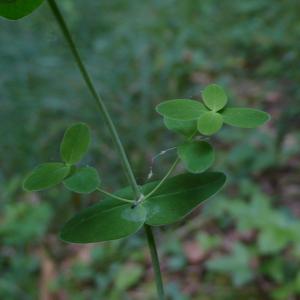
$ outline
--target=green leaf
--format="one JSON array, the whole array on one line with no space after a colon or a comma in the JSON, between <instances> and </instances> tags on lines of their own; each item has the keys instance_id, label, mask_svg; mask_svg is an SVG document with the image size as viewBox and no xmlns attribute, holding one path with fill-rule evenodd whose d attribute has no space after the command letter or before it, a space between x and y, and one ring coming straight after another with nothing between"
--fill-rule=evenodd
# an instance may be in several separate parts
<instances>
[{"instance_id":1,"label":"green leaf","mask_svg":"<svg viewBox=\"0 0 300 300\"><path fill-rule=\"evenodd\" d=\"M63 163L44 163L35 168L25 179L23 183L23 188L28 191L38 191L46 189L54 186L58 184L63 181L63 180L68 174L71 168Z\"/></svg>"},{"instance_id":2,"label":"green leaf","mask_svg":"<svg viewBox=\"0 0 300 300\"><path fill-rule=\"evenodd\" d=\"M74 164L80 161L86 152L87 152L90 141L90 135L89 128L86 124L82 123L77 123L68 128L65 133L60 147L61 156L64 161L69 164Z\"/></svg>"},{"instance_id":3,"label":"green leaf","mask_svg":"<svg viewBox=\"0 0 300 300\"><path fill-rule=\"evenodd\" d=\"M97 170L94 168L90 167L86 166L88 167L82 167L78 169L69 177L64 180L64 185L70 190L79 193L90 193L95 191L100 184L100 179Z\"/></svg>"},{"instance_id":4,"label":"green leaf","mask_svg":"<svg viewBox=\"0 0 300 300\"><path fill-rule=\"evenodd\" d=\"M207 107L216 112L222 109L227 103L227 96L223 88L215 84L211 84L205 88L202 94L204 103L205 103Z\"/></svg>"},{"instance_id":5,"label":"green leaf","mask_svg":"<svg viewBox=\"0 0 300 300\"><path fill-rule=\"evenodd\" d=\"M89 243L114 240L126 237L138 231L144 223L146 218L146 211L142 204L132 209L131 204L125 204L120 201L112 201L108 198L98 204L86 209L74 217L65 224L60 234L61 239L67 242L76 243Z\"/></svg>"},{"instance_id":6,"label":"green leaf","mask_svg":"<svg viewBox=\"0 0 300 300\"><path fill-rule=\"evenodd\" d=\"M30 14L32 12L40 6L43 1L44 0L1 0L0 3L0 16L7 18L7 19L16 20Z\"/></svg>"},{"instance_id":7,"label":"green leaf","mask_svg":"<svg viewBox=\"0 0 300 300\"><path fill-rule=\"evenodd\" d=\"M219 131L221 128L223 124L223 119L221 114L214 112L210 111L212 112L207 112L201 115L199 119L198 120L197 127L199 132L204 135L212 135Z\"/></svg>"},{"instance_id":8,"label":"green leaf","mask_svg":"<svg viewBox=\"0 0 300 300\"><path fill-rule=\"evenodd\" d=\"M204 106L204 105L197 101L186 99L176 99L174 100L170 100L163 102L156 107L156 111L163 116L170 119L186 121L198 119L201 114L207 110Z\"/></svg>"},{"instance_id":9,"label":"green leaf","mask_svg":"<svg viewBox=\"0 0 300 300\"><path fill-rule=\"evenodd\" d=\"M167 118L164 118L164 123L167 128L175 132L189 137L197 131L197 121L193 120L191 121L187 121L175 120Z\"/></svg>"},{"instance_id":10,"label":"green leaf","mask_svg":"<svg viewBox=\"0 0 300 300\"><path fill-rule=\"evenodd\" d=\"M221 112L225 123L229 125L244 128L254 128L262 125L267 122L270 118L270 115L260 110L248 108L227 108Z\"/></svg>"},{"instance_id":11,"label":"green leaf","mask_svg":"<svg viewBox=\"0 0 300 300\"><path fill-rule=\"evenodd\" d=\"M155 194L148 199L143 204L147 211L147 218L146 223L155 226L159 226L176 222L184 217L205 200L218 192L224 185L226 177L223 173L213 172L207 172L198 175L192 174L182 174L169 179L161 186ZM143 187L149 191L149 184ZM151 183L151 188L156 184Z\"/></svg>"},{"instance_id":12,"label":"green leaf","mask_svg":"<svg viewBox=\"0 0 300 300\"><path fill-rule=\"evenodd\" d=\"M183 144L178 147L178 155L182 161L188 171L194 173L199 173L203 172L210 167L213 163L215 157L213 147L208 143L204 141L195 141L189 142Z\"/></svg>"}]
</instances>

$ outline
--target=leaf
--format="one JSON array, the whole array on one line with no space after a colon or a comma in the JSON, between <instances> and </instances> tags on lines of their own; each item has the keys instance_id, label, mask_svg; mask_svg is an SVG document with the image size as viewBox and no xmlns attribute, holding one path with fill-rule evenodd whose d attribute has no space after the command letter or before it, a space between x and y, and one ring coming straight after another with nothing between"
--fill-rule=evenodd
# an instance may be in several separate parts
<instances>
[{"instance_id":1,"label":"leaf","mask_svg":"<svg viewBox=\"0 0 300 300\"><path fill-rule=\"evenodd\" d=\"M147 211L147 216L146 223L153 226L159 226L173 223L178 221L184 217L205 200L218 192L224 185L226 177L223 173L213 172L208 172L197 175L193 174L182 174L169 179L160 187L156 193L144 202L144 206ZM149 187L143 187L147 188L149 191Z\"/></svg>"},{"instance_id":2,"label":"leaf","mask_svg":"<svg viewBox=\"0 0 300 300\"><path fill-rule=\"evenodd\" d=\"M70 190L79 193L90 193L95 191L100 184L100 179L97 170L94 168L90 167L86 166L88 167L82 167L78 169L69 177L64 180L64 185Z\"/></svg>"},{"instance_id":3,"label":"leaf","mask_svg":"<svg viewBox=\"0 0 300 300\"><path fill-rule=\"evenodd\" d=\"M146 218L146 209L141 205L131 209L131 204L125 204L120 201L110 201L109 197L98 204L86 209L68 221L61 230L60 237L63 241L74 243L90 243L113 240L119 239L130 235L138 231L144 223Z\"/></svg>"},{"instance_id":4,"label":"leaf","mask_svg":"<svg viewBox=\"0 0 300 300\"><path fill-rule=\"evenodd\" d=\"M227 96L223 88L218 85L214 84L211 84L205 88L202 94L204 103L205 103L207 107L216 112L222 109L227 103Z\"/></svg>"},{"instance_id":5,"label":"leaf","mask_svg":"<svg viewBox=\"0 0 300 300\"><path fill-rule=\"evenodd\" d=\"M58 184L63 181L63 180L68 174L71 168L63 163L44 163L35 168L25 179L23 184L23 188L28 191L38 191L46 189L54 186Z\"/></svg>"},{"instance_id":6,"label":"leaf","mask_svg":"<svg viewBox=\"0 0 300 300\"><path fill-rule=\"evenodd\" d=\"M90 141L90 135L89 128L86 124L82 123L77 123L68 128L65 133L60 147L61 156L64 161L69 164L74 164L80 161L85 153L87 152Z\"/></svg>"},{"instance_id":7,"label":"leaf","mask_svg":"<svg viewBox=\"0 0 300 300\"><path fill-rule=\"evenodd\" d=\"M165 125L168 129L183 135L189 137L196 132L197 128L197 121L193 120L191 121L187 121L175 120L167 118L164 118L164 123Z\"/></svg>"},{"instance_id":8,"label":"leaf","mask_svg":"<svg viewBox=\"0 0 300 300\"><path fill-rule=\"evenodd\" d=\"M254 128L262 125L267 122L270 118L270 115L260 110L248 108L227 108L221 112L225 123L229 125L244 128Z\"/></svg>"},{"instance_id":9,"label":"leaf","mask_svg":"<svg viewBox=\"0 0 300 300\"><path fill-rule=\"evenodd\" d=\"M194 120L198 119L201 114L207 110L204 106L204 105L197 101L186 99L177 99L173 100L170 100L163 102L156 107L156 111L163 116L170 119L185 121Z\"/></svg>"},{"instance_id":10,"label":"leaf","mask_svg":"<svg viewBox=\"0 0 300 300\"><path fill-rule=\"evenodd\" d=\"M0 3L0 16L4 17L8 19L15 20L19 19L31 13L40 6L43 1L44 0L1 0Z\"/></svg>"},{"instance_id":11,"label":"leaf","mask_svg":"<svg viewBox=\"0 0 300 300\"><path fill-rule=\"evenodd\" d=\"M199 173L203 172L211 166L213 162L215 157L213 147L208 143L204 141L195 141L189 142L183 144L178 147L178 155L182 161L187 170L192 173Z\"/></svg>"},{"instance_id":12,"label":"leaf","mask_svg":"<svg viewBox=\"0 0 300 300\"><path fill-rule=\"evenodd\" d=\"M212 135L219 131L221 128L223 124L223 119L221 114L210 111L212 112L207 112L201 115L201 116L198 120L197 127L199 132L204 135Z\"/></svg>"}]
</instances>

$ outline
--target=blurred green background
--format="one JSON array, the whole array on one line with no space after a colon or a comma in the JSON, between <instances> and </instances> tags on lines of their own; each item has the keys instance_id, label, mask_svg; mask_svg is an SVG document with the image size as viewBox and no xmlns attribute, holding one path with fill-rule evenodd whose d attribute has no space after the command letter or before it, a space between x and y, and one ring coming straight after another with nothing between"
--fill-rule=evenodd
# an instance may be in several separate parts
<instances>
[{"instance_id":1,"label":"blurred green background","mask_svg":"<svg viewBox=\"0 0 300 300\"><path fill-rule=\"evenodd\" d=\"M139 182L145 182L153 157L159 152L180 143L180 137L164 129L162 119L155 113L154 106L162 100L184 97L198 99L204 86L213 82L223 85L230 96L231 104L261 108L272 114L272 121L258 130L248 130L225 128L213 139L218 154L215 169L225 171L230 179L225 189L179 224L155 230L157 238L168 299L173 300L255 300L300 300L300 133L300 2L296 0L277 1L269 0L238 1L196 0L111 0L94 1L64 0L59 2L86 64L115 119ZM150 260L143 232L125 240L92 245L70 245L60 241L56 235L63 223L77 211L101 199L98 193L84 198L60 188L41 193L24 193L20 186L25 174L37 164L44 161L55 161L59 156L59 142L66 127L77 121L87 122L93 130L93 144L85 162L96 166L100 171L104 186L111 192L127 184L104 123L98 115L46 3L31 16L16 22L0 20L0 216L0 299L11 300L118 299L149 300L156 299ZM154 164L155 178L164 174L176 154L170 151Z\"/></svg>"}]
</instances>

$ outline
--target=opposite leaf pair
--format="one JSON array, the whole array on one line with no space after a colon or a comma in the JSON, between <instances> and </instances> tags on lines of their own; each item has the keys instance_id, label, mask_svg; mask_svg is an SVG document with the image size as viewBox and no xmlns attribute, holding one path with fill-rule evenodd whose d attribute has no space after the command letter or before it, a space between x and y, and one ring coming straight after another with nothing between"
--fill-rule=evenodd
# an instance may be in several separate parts
<instances>
[{"instance_id":1,"label":"opposite leaf pair","mask_svg":"<svg viewBox=\"0 0 300 300\"><path fill-rule=\"evenodd\" d=\"M247 108L229 108L225 107L227 103L227 95L221 87L213 83L205 88L202 95L204 104L203 104L198 101L187 99L176 99L163 102L156 107L157 112L163 116L167 128L181 133L187 136L198 131L201 134L209 136L214 134L220 130L224 123L233 126L244 128L255 128L267 122L270 118L268 114L260 110Z\"/></svg>"},{"instance_id":2,"label":"opposite leaf pair","mask_svg":"<svg viewBox=\"0 0 300 300\"><path fill-rule=\"evenodd\" d=\"M23 185L24 189L28 191L38 191L50 188L62 182L70 190L79 193L90 193L96 190L100 183L99 176L97 170L88 166L76 168L75 164L79 162L87 151L90 141L90 135L88 126L83 123L77 123L66 130L60 148L61 159L65 162L53 162L41 164L32 171L25 179Z\"/></svg>"}]
</instances>

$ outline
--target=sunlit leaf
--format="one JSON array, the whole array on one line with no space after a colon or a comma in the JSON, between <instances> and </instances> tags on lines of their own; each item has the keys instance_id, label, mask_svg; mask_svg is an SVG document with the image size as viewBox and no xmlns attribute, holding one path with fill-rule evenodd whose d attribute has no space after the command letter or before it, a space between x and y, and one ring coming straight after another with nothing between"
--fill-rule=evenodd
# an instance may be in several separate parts
<instances>
[{"instance_id":1,"label":"sunlit leaf","mask_svg":"<svg viewBox=\"0 0 300 300\"><path fill-rule=\"evenodd\" d=\"M194 141L188 142L183 144L178 147L178 154L183 163L188 171L194 173L199 173L203 172L207 169L213 164L214 158L214 151L211 145L204 141Z\"/></svg>"},{"instance_id":2,"label":"sunlit leaf","mask_svg":"<svg viewBox=\"0 0 300 300\"><path fill-rule=\"evenodd\" d=\"M198 120L197 127L199 132L204 135L212 135L219 131L221 128L223 124L223 119L221 114L210 111L212 112L207 112L201 115L201 116Z\"/></svg>"},{"instance_id":3,"label":"sunlit leaf","mask_svg":"<svg viewBox=\"0 0 300 300\"><path fill-rule=\"evenodd\" d=\"M100 179L97 170L94 168L90 167L86 166L88 167L82 167L78 169L69 177L64 180L64 185L70 190L79 193L90 193L96 190L97 188L100 184Z\"/></svg>"},{"instance_id":4,"label":"sunlit leaf","mask_svg":"<svg viewBox=\"0 0 300 300\"><path fill-rule=\"evenodd\" d=\"M197 131L197 122L196 120L188 121L175 120L166 118L164 118L164 123L166 127L170 130L183 135L189 137Z\"/></svg>"},{"instance_id":5,"label":"sunlit leaf","mask_svg":"<svg viewBox=\"0 0 300 300\"><path fill-rule=\"evenodd\" d=\"M67 163L72 164L79 162L87 151L90 141L90 134L89 129L87 125L83 123L77 123L68 128L65 133L60 147L61 156L63 160Z\"/></svg>"},{"instance_id":6,"label":"sunlit leaf","mask_svg":"<svg viewBox=\"0 0 300 300\"><path fill-rule=\"evenodd\" d=\"M157 226L174 223L180 220L205 200L218 192L224 185L226 177L223 173L211 172L207 172L198 175L192 174L182 174L169 179L158 190L155 194L145 201L144 206L147 210L147 218L146 223L150 225Z\"/></svg>"},{"instance_id":7,"label":"sunlit leaf","mask_svg":"<svg viewBox=\"0 0 300 300\"><path fill-rule=\"evenodd\" d=\"M265 123L270 119L270 115L260 110L248 108L227 108L221 112L224 120L224 123L234 126L244 128L254 128L264 124Z\"/></svg>"},{"instance_id":8,"label":"sunlit leaf","mask_svg":"<svg viewBox=\"0 0 300 300\"><path fill-rule=\"evenodd\" d=\"M89 243L114 240L129 236L139 230L142 225L144 224L146 216L146 209L141 205L134 208L129 204L124 203L120 201L116 204L113 200L112 202L108 201L103 201L98 204L86 209L67 222L62 229L60 236L62 240L73 243Z\"/></svg>"},{"instance_id":9,"label":"sunlit leaf","mask_svg":"<svg viewBox=\"0 0 300 300\"><path fill-rule=\"evenodd\" d=\"M32 12L40 6L43 1L44 0L0 0L0 16L5 17L5 18L15 20L23 17L30 14Z\"/></svg>"},{"instance_id":10,"label":"sunlit leaf","mask_svg":"<svg viewBox=\"0 0 300 300\"><path fill-rule=\"evenodd\" d=\"M177 99L173 100L169 100L161 103L156 107L156 111L163 116L170 119L186 121L198 119L201 114L208 110L204 107L205 106L198 101L197 101L186 99Z\"/></svg>"},{"instance_id":11,"label":"sunlit leaf","mask_svg":"<svg viewBox=\"0 0 300 300\"><path fill-rule=\"evenodd\" d=\"M205 103L207 107L216 112L222 109L226 105L227 101L227 96L223 88L215 84L211 84L205 88L202 94L204 103Z\"/></svg>"},{"instance_id":12,"label":"sunlit leaf","mask_svg":"<svg viewBox=\"0 0 300 300\"><path fill-rule=\"evenodd\" d=\"M25 179L23 185L24 189L28 191L37 191L46 189L54 186L58 184L63 181L63 180L68 174L71 168L62 163L45 163L36 167Z\"/></svg>"}]
</instances>

